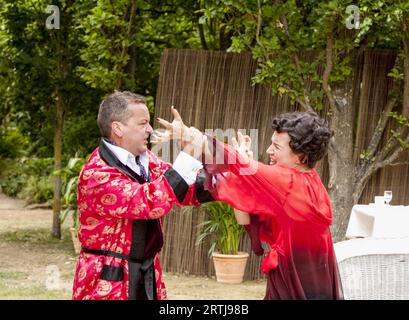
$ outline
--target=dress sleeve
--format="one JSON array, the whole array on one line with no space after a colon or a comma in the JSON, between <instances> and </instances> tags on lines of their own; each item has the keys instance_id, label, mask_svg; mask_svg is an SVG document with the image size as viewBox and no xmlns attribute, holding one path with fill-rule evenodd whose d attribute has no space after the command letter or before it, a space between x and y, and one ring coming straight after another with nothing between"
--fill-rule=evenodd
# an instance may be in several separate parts
<instances>
[{"instance_id":1,"label":"dress sleeve","mask_svg":"<svg viewBox=\"0 0 409 320\"><path fill-rule=\"evenodd\" d=\"M261 241L259 236L260 232L261 223L259 220L259 216L257 215L250 215L250 224L244 225L244 227L250 239L252 249L255 254L255 255L260 256L264 253L264 250L261 244Z\"/></svg>"},{"instance_id":2,"label":"dress sleeve","mask_svg":"<svg viewBox=\"0 0 409 320\"><path fill-rule=\"evenodd\" d=\"M232 147L213 138L211 138L213 142L212 147L213 158L212 162L206 161L205 168L208 172L216 177L216 185L212 193L214 198L219 201L223 201L242 211L258 214L262 214L277 215L283 213L283 208L292 187L293 177L292 171L281 165L269 166L253 160L249 161L240 156Z\"/></svg>"}]
</instances>

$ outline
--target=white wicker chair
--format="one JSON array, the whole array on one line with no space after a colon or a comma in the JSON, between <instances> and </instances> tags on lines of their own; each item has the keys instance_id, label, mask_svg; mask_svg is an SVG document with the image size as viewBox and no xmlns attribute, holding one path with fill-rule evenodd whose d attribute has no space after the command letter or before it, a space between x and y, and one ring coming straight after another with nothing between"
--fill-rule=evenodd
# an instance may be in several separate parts
<instances>
[{"instance_id":1,"label":"white wicker chair","mask_svg":"<svg viewBox=\"0 0 409 320\"><path fill-rule=\"evenodd\" d=\"M399 239L374 239L364 238L362 239L354 239L335 243L334 247L336 255L344 293L344 298L348 300L405 300L409 299L409 238Z\"/></svg>"}]
</instances>

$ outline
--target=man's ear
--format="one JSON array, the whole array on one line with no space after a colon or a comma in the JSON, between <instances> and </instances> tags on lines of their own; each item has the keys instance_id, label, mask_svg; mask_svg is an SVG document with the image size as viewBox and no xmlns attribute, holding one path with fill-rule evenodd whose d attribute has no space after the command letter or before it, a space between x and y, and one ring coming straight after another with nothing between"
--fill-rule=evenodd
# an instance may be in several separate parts
<instances>
[{"instance_id":1,"label":"man's ear","mask_svg":"<svg viewBox=\"0 0 409 320\"><path fill-rule=\"evenodd\" d=\"M115 134L116 136L121 138L123 135L122 127L121 123L115 121L111 123L111 134Z\"/></svg>"}]
</instances>

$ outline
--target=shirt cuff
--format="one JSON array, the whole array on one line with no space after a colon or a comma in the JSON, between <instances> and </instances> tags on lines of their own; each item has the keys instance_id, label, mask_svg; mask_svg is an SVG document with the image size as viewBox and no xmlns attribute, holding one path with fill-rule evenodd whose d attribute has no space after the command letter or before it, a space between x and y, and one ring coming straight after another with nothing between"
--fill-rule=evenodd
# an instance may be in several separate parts
<instances>
[{"instance_id":1,"label":"shirt cuff","mask_svg":"<svg viewBox=\"0 0 409 320\"><path fill-rule=\"evenodd\" d=\"M188 185L191 185L195 183L198 171L203 168L202 163L193 157L182 151L181 151L174 162L172 168L185 180Z\"/></svg>"}]
</instances>

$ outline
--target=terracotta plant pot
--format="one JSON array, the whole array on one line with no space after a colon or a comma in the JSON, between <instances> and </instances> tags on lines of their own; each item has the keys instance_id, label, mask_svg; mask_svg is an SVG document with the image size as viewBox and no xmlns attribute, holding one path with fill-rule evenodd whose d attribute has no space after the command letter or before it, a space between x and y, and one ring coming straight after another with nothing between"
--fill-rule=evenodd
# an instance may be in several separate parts
<instances>
[{"instance_id":1,"label":"terracotta plant pot","mask_svg":"<svg viewBox=\"0 0 409 320\"><path fill-rule=\"evenodd\" d=\"M212 255L214 263L216 275L217 282L234 284L241 283L243 280L245 270L247 261L249 254L245 252L240 252L236 255L221 254L214 252Z\"/></svg>"},{"instance_id":2,"label":"terracotta plant pot","mask_svg":"<svg viewBox=\"0 0 409 320\"><path fill-rule=\"evenodd\" d=\"M81 249L81 245L76 232L75 228L71 227L70 229L75 253L78 254L79 254Z\"/></svg>"}]
</instances>

